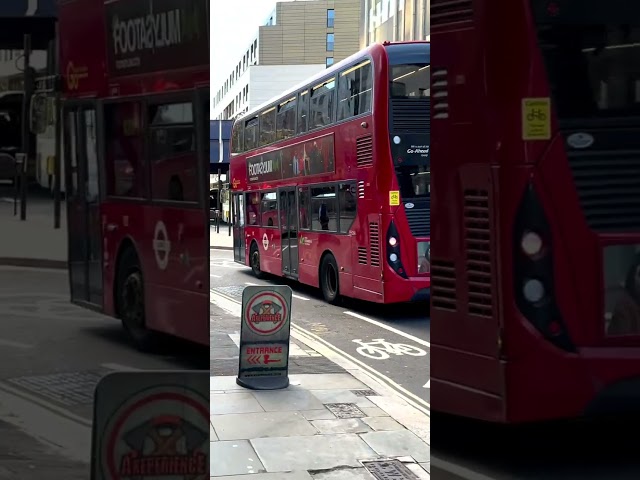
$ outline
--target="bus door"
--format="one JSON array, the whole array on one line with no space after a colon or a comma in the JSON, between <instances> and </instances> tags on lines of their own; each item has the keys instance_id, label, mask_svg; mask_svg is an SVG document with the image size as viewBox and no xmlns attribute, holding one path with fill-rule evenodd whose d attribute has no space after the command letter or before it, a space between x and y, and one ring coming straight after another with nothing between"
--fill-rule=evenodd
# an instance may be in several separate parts
<instances>
[{"instance_id":1,"label":"bus door","mask_svg":"<svg viewBox=\"0 0 640 480\"><path fill-rule=\"evenodd\" d=\"M245 226L245 198L244 193L234 193L232 196L233 231L234 261L244 264L246 263L246 249Z\"/></svg>"},{"instance_id":2,"label":"bus door","mask_svg":"<svg viewBox=\"0 0 640 480\"><path fill-rule=\"evenodd\" d=\"M100 205L100 186L99 175L97 113L95 103L86 104L67 105L62 112L63 142L62 149L63 153L67 202L68 255L71 297L72 302L91 305L99 308L103 307L102 232Z\"/></svg>"},{"instance_id":3,"label":"bus door","mask_svg":"<svg viewBox=\"0 0 640 480\"><path fill-rule=\"evenodd\" d=\"M299 256L298 243L298 234L299 230L298 225L299 211L297 205L297 197L295 188L279 189L279 212L281 235L282 267L283 275L298 279Z\"/></svg>"}]
</instances>

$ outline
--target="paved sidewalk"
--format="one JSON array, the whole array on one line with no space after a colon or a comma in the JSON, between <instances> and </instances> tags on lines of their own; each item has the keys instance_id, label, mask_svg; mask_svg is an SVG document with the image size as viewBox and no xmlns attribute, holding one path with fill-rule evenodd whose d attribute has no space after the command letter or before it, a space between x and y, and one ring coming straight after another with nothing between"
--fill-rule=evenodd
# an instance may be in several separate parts
<instances>
[{"instance_id":1,"label":"paved sidewalk","mask_svg":"<svg viewBox=\"0 0 640 480\"><path fill-rule=\"evenodd\" d=\"M20 220L20 205L16 216L13 215L13 203L3 190L0 194L0 248L0 265L34 266L58 268L66 268L67 252L66 205L62 204L61 225L59 229L54 229L54 209L53 200L49 198L30 197L27 206L27 216L25 221Z\"/></svg>"},{"instance_id":2,"label":"paved sidewalk","mask_svg":"<svg viewBox=\"0 0 640 480\"><path fill-rule=\"evenodd\" d=\"M228 224L222 223L220 226L220 231L216 233L216 229L214 225L210 225L210 248L214 249L233 250L233 231L231 236L229 233L229 229Z\"/></svg>"},{"instance_id":3,"label":"paved sidewalk","mask_svg":"<svg viewBox=\"0 0 640 480\"><path fill-rule=\"evenodd\" d=\"M39 442L21 431L15 426L2 420L4 414L0 414L0 436L3 449L0 455L0 480L40 480L44 479L59 480L87 480L90 476L89 464L72 461L65 458L46 445Z\"/></svg>"},{"instance_id":4,"label":"paved sidewalk","mask_svg":"<svg viewBox=\"0 0 640 480\"><path fill-rule=\"evenodd\" d=\"M379 469L387 469L387 478L412 479L429 479L430 448L426 439L421 439L398 422L383 409L390 399L379 395L348 373L290 375L291 385L287 389L276 391L251 391L236 385L234 376L211 377L211 476L227 480L244 478L250 474L254 480L376 480L365 467L374 468L366 462L375 461ZM390 476L402 468L405 475ZM427 425L428 417L424 416Z\"/></svg>"}]
</instances>

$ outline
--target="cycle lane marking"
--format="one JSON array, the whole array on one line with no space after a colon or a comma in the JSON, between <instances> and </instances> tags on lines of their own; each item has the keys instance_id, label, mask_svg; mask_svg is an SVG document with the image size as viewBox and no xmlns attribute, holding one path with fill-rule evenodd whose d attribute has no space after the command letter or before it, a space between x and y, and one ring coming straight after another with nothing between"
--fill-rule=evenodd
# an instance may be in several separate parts
<instances>
[{"instance_id":1,"label":"cycle lane marking","mask_svg":"<svg viewBox=\"0 0 640 480\"><path fill-rule=\"evenodd\" d=\"M363 341L360 339L353 339L352 342L361 345L355 349L357 353L365 357L375 360L386 360L392 357L390 355L401 356L405 355L419 357L427 355L427 352L415 346L406 344L389 342L382 338L377 338L367 342Z\"/></svg>"},{"instance_id":2,"label":"cycle lane marking","mask_svg":"<svg viewBox=\"0 0 640 480\"><path fill-rule=\"evenodd\" d=\"M367 317L363 315L354 312L348 311L344 311L343 313L350 316L367 322L371 324L384 329L401 336L406 338L414 342L427 347L430 348L430 342L427 341L414 336L384 323Z\"/></svg>"},{"instance_id":3,"label":"cycle lane marking","mask_svg":"<svg viewBox=\"0 0 640 480\"><path fill-rule=\"evenodd\" d=\"M423 414L429 415L430 406L428 402L403 387L371 366L353 356L317 335L303 328L298 323L292 322L291 329L291 337L303 343L313 350L323 355L335 363L352 372L356 370L362 371L366 376L383 385L401 399ZM236 317L241 317L241 303L216 291L210 290L211 302ZM359 379L366 384L360 377Z\"/></svg>"}]
</instances>

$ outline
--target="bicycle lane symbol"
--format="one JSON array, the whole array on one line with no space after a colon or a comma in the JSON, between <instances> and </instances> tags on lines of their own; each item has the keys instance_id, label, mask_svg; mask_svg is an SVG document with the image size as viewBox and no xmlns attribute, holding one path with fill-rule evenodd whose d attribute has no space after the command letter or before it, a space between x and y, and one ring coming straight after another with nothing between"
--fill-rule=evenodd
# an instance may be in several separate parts
<instances>
[{"instance_id":1,"label":"bicycle lane symbol","mask_svg":"<svg viewBox=\"0 0 640 480\"><path fill-rule=\"evenodd\" d=\"M406 355L411 356L420 357L428 355L426 351L414 346L400 343L392 343L382 339L373 339L368 342L366 342L360 339L354 339L353 342L360 345L356 350L361 356L376 360L384 360L389 359L391 355L400 356Z\"/></svg>"}]
</instances>

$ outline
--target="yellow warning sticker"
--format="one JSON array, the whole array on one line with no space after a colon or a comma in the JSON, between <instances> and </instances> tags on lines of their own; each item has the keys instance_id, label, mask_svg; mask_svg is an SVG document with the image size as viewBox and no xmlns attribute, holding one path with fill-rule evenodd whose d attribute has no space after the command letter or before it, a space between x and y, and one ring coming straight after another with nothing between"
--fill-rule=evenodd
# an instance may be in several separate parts
<instances>
[{"instance_id":1,"label":"yellow warning sticker","mask_svg":"<svg viewBox=\"0 0 640 480\"><path fill-rule=\"evenodd\" d=\"M551 137L551 115L550 100L547 96L542 98L524 98L522 101L522 114L523 140L549 140Z\"/></svg>"},{"instance_id":2,"label":"yellow warning sticker","mask_svg":"<svg viewBox=\"0 0 640 480\"><path fill-rule=\"evenodd\" d=\"M389 194L389 205L392 206L399 206L400 204L400 195L399 191L390 191Z\"/></svg>"}]
</instances>

